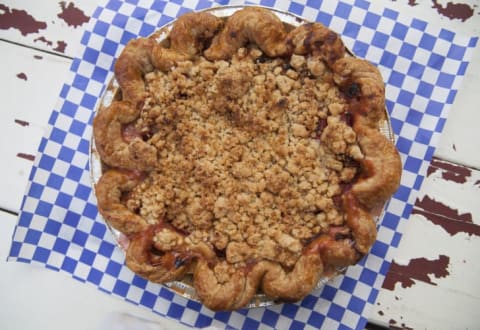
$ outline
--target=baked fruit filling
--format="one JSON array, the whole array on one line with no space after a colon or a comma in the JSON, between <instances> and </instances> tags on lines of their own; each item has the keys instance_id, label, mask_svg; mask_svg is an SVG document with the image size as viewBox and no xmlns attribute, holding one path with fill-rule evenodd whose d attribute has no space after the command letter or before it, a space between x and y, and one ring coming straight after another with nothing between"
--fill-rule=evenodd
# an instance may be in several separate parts
<instances>
[{"instance_id":1,"label":"baked fruit filling","mask_svg":"<svg viewBox=\"0 0 480 330\"><path fill-rule=\"evenodd\" d=\"M231 310L245 307L259 290L276 300L296 301L313 291L320 278L342 267L354 264L369 250L377 235L373 210L383 205L398 187L401 171L401 163L395 147L378 129L385 122L384 87L381 75L373 65L348 55L339 37L320 23L307 24L294 28L284 25L270 10L248 7L223 20L206 12L186 14L177 20L165 41L156 41L161 31L151 37L134 40L127 45L115 65L115 75L122 93L107 107L101 107L94 121L95 143L105 169L95 188L100 212L108 223L128 237L126 264L136 273L154 282L180 280L188 274L193 274L193 285L200 300L213 310Z\"/></svg>"}]
</instances>

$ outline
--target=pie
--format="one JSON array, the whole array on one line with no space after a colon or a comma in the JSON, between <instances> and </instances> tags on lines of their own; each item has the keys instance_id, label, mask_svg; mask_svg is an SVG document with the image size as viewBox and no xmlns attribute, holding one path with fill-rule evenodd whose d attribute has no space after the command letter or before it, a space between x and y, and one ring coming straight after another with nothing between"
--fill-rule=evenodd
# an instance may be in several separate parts
<instances>
[{"instance_id":1,"label":"pie","mask_svg":"<svg viewBox=\"0 0 480 330\"><path fill-rule=\"evenodd\" d=\"M259 291L277 301L299 301L313 290L320 278L359 261L369 250L376 238L375 214L398 188L401 174L401 162L395 146L378 128L386 121L384 83L376 66L349 54L337 34L319 23L308 23L295 27L283 23L273 11L257 7L246 7L225 18L218 17L207 12L189 13L180 17L167 32L164 28L150 37L130 40L116 62L114 71L120 92L108 106L101 106L94 119L94 141L104 167L95 189L99 211L109 224L127 237L126 264L131 270L150 281L164 283L193 275L193 286L201 302L211 310L234 310L245 307Z\"/></svg>"}]
</instances>

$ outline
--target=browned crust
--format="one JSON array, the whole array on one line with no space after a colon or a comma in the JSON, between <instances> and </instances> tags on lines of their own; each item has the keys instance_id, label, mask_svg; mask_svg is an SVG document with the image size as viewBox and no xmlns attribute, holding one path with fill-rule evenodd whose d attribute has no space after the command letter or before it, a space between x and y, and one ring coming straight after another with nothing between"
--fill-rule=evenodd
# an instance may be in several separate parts
<instances>
[{"instance_id":1,"label":"browned crust","mask_svg":"<svg viewBox=\"0 0 480 330\"><path fill-rule=\"evenodd\" d=\"M329 65L331 65L336 61L344 57L346 52L343 43L337 34L320 23L307 23L293 30L289 33L286 41L292 53L299 55L311 54L316 57L317 55Z\"/></svg>"},{"instance_id":2,"label":"browned crust","mask_svg":"<svg viewBox=\"0 0 480 330\"><path fill-rule=\"evenodd\" d=\"M204 52L205 57L210 60L223 60L228 59L241 47L245 46L248 42L252 42L256 44L270 57L274 57L286 55L287 51L285 40L286 32L282 22L278 18L275 14L260 8L250 7L237 12L229 18L224 28L218 35L213 38L211 46Z\"/></svg>"},{"instance_id":3,"label":"browned crust","mask_svg":"<svg viewBox=\"0 0 480 330\"><path fill-rule=\"evenodd\" d=\"M338 35L319 23L306 24L288 32L281 21L271 11L251 6L237 12L225 22L207 13L183 15L173 27L167 45L158 45L153 38L133 40L126 46L115 66L115 73L122 91L123 101L114 101L110 107L101 108L94 122L95 141L102 160L110 166L121 167L123 171L113 169L105 172L95 187L100 212L111 225L129 236L130 242L127 252L127 266L140 275L154 282L163 282L181 279L187 271L194 273L194 286L201 301L212 310L233 310L246 306L260 287L265 294L275 299L294 301L301 299L311 292L324 272L356 263L362 255L366 254L375 241L376 227L372 210L383 204L398 188L401 172L400 158L393 144L379 132L378 125L384 118L384 85L379 71L368 62L348 56ZM361 169L361 174L356 182L346 190L339 205L345 212L345 227L335 227L304 244L301 255L292 267L286 268L272 260L250 260L245 268L234 268L222 257L217 256L209 245L189 242L182 233L164 224L150 224L122 203L122 195L141 183L141 178L123 170L148 170L156 167L157 155L152 146L137 137L127 141L122 135L123 127L137 118L145 97L144 75L156 69L166 71L178 62L202 55L211 60L229 60L237 50L249 43L254 43L269 57L300 55L308 55L326 64L333 73L333 81L345 94L348 114L353 117L353 126L361 151L356 153ZM227 249L227 258L233 257Z\"/></svg>"},{"instance_id":4,"label":"browned crust","mask_svg":"<svg viewBox=\"0 0 480 330\"><path fill-rule=\"evenodd\" d=\"M114 69L115 76L119 84L122 91L122 97L124 101L130 102L133 107L138 109L143 101L145 89L145 84L143 79L143 75L154 70L151 59L151 54L154 44L154 40L146 38L142 38L140 39L133 39L127 44L118 60L116 61Z\"/></svg>"},{"instance_id":5,"label":"browned crust","mask_svg":"<svg viewBox=\"0 0 480 330\"><path fill-rule=\"evenodd\" d=\"M146 143L138 136L126 141L123 136L122 132L125 125L135 120L138 116L137 108L132 106L128 101L120 101L118 102L113 102L111 106L106 108L102 108L94 119L93 126L95 141L97 150L101 156L102 161L111 166L125 169L146 170L152 169L156 166L157 154L157 150L152 146Z\"/></svg>"},{"instance_id":6,"label":"browned crust","mask_svg":"<svg viewBox=\"0 0 480 330\"><path fill-rule=\"evenodd\" d=\"M153 282L157 282L162 283L174 280L183 276L188 269L189 264L189 260L183 261L186 256L180 252L167 251L158 250L160 254L156 255L150 252L155 249L154 236L156 232L162 230L161 226L151 226L147 229L132 236L131 236L126 254L126 264L131 270L143 277Z\"/></svg>"},{"instance_id":7,"label":"browned crust","mask_svg":"<svg viewBox=\"0 0 480 330\"><path fill-rule=\"evenodd\" d=\"M158 70L166 71L179 61L191 59L199 55L223 24L221 19L207 13L187 13L178 19L170 32L167 40L169 44L167 48L157 44L152 48L151 59L153 64Z\"/></svg>"},{"instance_id":8,"label":"browned crust","mask_svg":"<svg viewBox=\"0 0 480 330\"><path fill-rule=\"evenodd\" d=\"M377 68L365 60L359 59L352 57L344 57L339 59L332 64L332 68L334 73L334 82L343 88L349 100L350 106L350 112L358 114L357 119L362 121L361 126L370 126L375 129L378 129L378 123L385 119L385 89L382 77Z\"/></svg>"},{"instance_id":9,"label":"browned crust","mask_svg":"<svg viewBox=\"0 0 480 330\"><path fill-rule=\"evenodd\" d=\"M95 187L98 208L100 213L104 216L110 225L116 229L128 235L141 232L147 229L148 226L144 219L130 211L121 202L122 193L130 190L141 182L140 177L134 174L115 170L111 170L104 173L99 180Z\"/></svg>"},{"instance_id":10,"label":"browned crust","mask_svg":"<svg viewBox=\"0 0 480 330\"><path fill-rule=\"evenodd\" d=\"M356 130L360 145L366 157L361 162L363 173L362 177L352 188L352 192L361 204L369 210L370 210L383 203L396 191L400 183L401 173L401 161L398 152L393 144L381 133L377 130L365 126L355 125Z\"/></svg>"}]
</instances>

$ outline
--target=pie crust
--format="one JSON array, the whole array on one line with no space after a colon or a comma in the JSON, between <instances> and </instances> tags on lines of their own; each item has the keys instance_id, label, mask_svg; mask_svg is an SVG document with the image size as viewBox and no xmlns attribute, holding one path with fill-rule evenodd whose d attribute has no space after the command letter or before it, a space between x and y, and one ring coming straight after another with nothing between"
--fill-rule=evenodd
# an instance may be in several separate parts
<instances>
[{"instance_id":1,"label":"pie crust","mask_svg":"<svg viewBox=\"0 0 480 330\"><path fill-rule=\"evenodd\" d=\"M206 12L184 14L174 23L170 31L160 30L150 37L131 40L118 58L114 70L120 93L109 105L100 107L93 122L95 146L103 165L102 174L95 186L99 211L109 224L127 237L126 264L134 272L153 282L165 283L193 275L193 286L201 302L212 310L235 310L246 306L259 291L274 300L298 301L311 292L321 278L341 268L357 263L369 250L376 238L375 214L398 188L401 174L401 160L393 144L378 127L385 121L384 83L378 70L372 64L348 54L338 34L319 23L307 23L295 28L282 22L274 12L260 7L244 7L225 19Z\"/></svg>"}]
</instances>

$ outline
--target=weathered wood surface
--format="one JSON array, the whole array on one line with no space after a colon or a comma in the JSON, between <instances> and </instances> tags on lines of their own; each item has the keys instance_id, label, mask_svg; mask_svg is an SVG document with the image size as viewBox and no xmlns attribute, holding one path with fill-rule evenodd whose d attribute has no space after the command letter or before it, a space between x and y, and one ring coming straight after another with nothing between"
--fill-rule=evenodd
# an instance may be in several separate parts
<instances>
[{"instance_id":1,"label":"weathered wood surface","mask_svg":"<svg viewBox=\"0 0 480 330\"><path fill-rule=\"evenodd\" d=\"M477 97L480 84L480 46L478 46L453 106L438 148L398 249L390 270L371 316L371 322L401 328L477 328L475 311L480 304L480 288L476 285L480 270L477 260L480 256L480 158L477 143L480 139L480 132L476 127L480 119ZM4 0L0 4L0 33L1 111L3 119L0 123L2 161L0 167L0 177L3 187L0 191L0 209L14 213L18 212L36 150L47 126L47 122L77 48L85 26L97 5L94 0L52 1ZM116 320L125 320L114 312L131 313L153 319L165 327L183 327L116 299L100 294L95 290L49 270L1 261L0 266L0 289L4 298L0 303L0 320L10 320L4 329L28 328L34 325L56 328L85 329L86 324L95 329L112 320L108 315L117 315ZM459 3L442 0L374 0L373 5L387 5L409 15L418 17L461 33L480 36L480 10L478 0L463 0ZM5 261L16 218L13 214L0 211L0 258ZM33 273L36 280L45 283L41 288L30 280ZM21 311L32 310L27 319ZM49 295L52 291L61 292L57 295ZM75 313L82 309L86 313Z\"/></svg>"}]
</instances>

